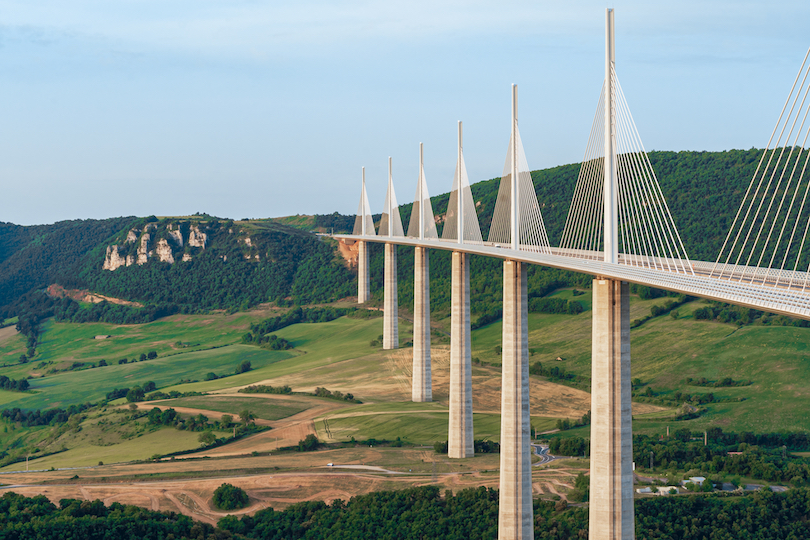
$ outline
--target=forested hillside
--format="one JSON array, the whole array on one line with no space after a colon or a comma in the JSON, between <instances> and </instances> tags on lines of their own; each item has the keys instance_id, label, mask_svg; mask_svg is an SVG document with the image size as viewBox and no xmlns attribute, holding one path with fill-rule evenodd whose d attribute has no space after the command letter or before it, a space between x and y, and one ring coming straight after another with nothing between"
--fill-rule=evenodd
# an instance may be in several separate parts
<instances>
[{"instance_id":1,"label":"forested hillside","mask_svg":"<svg viewBox=\"0 0 810 540\"><path fill-rule=\"evenodd\" d=\"M43 288L50 284L64 279L83 256L136 219L132 217L121 217L102 220L76 220L59 222L51 225L21 226L8 223L0 223L0 307L14 303L19 296L34 289Z\"/></svg>"}]
</instances>

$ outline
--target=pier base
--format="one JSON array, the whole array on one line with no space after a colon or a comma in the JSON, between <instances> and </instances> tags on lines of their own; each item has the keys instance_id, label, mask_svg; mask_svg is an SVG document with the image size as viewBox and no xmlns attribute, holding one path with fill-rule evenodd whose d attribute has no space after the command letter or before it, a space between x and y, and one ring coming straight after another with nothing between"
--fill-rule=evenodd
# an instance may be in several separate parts
<instances>
[{"instance_id":1,"label":"pier base","mask_svg":"<svg viewBox=\"0 0 810 540\"><path fill-rule=\"evenodd\" d=\"M422 247L415 247L414 288L413 364L412 377L412 402L432 402L431 353L430 308L429 261L429 249Z\"/></svg>"},{"instance_id":2,"label":"pier base","mask_svg":"<svg viewBox=\"0 0 810 540\"><path fill-rule=\"evenodd\" d=\"M453 458L474 457L472 407L470 297L470 284L469 253L452 252L451 285L451 327L449 411L448 457Z\"/></svg>"},{"instance_id":3,"label":"pier base","mask_svg":"<svg viewBox=\"0 0 810 540\"><path fill-rule=\"evenodd\" d=\"M500 486L498 540L533 540L533 516L530 426L529 403L528 328L527 265L516 261L504 261L503 286L502 400L501 411Z\"/></svg>"},{"instance_id":4,"label":"pier base","mask_svg":"<svg viewBox=\"0 0 810 540\"><path fill-rule=\"evenodd\" d=\"M591 448L590 467L589 540L634 540L634 532L631 383L630 348L629 286L627 282L598 278L593 281Z\"/></svg>"},{"instance_id":5,"label":"pier base","mask_svg":"<svg viewBox=\"0 0 810 540\"><path fill-rule=\"evenodd\" d=\"M397 245L386 243L384 247L384 305L383 328L383 349L395 349L399 347L398 326L397 252Z\"/></svg>"},{"instance_id":6,"label":"pier base","mask_svg":"<svg viewBox=\"0 0 810 540\"><path fill-rule=\"evenodd\" d=\"M358 303L361 304L368 302L370 299L370 288L368 244L364 241L358 241Z\"/></svg>"}]
</instances>

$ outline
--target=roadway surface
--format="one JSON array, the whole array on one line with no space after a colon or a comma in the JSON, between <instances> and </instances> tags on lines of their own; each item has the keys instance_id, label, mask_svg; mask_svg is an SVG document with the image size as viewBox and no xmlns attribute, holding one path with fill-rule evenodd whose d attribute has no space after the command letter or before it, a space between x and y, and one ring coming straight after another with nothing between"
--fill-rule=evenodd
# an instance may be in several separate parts
<instances>
[{"instance_id":1,"label":"roadway surface","mask_svg":"<svg viewBox=\"0 0 810 540\"><path fill-rule=\"evenodd\" d=\"M619 254L620 264L602 261L601 254L556 248L542 251L536 245L517 250L491 243L459 243L455 241L393 236L372 236L334 235L334 238L345 241L362 241L393 244L461 252L573 271L609 279L619 280L775 313L810 320L810 288L805 289L805 283L810 274L803 272L772 271L753 267L730 266L720 278L713 262L691 261L686 265L670 259L641 258Z\"/></svg>"}]
</instances>

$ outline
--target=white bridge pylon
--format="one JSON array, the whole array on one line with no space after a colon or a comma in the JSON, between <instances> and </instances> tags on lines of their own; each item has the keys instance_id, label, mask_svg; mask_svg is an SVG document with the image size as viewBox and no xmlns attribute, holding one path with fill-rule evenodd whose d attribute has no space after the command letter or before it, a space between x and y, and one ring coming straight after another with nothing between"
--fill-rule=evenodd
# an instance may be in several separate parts
<instances>
[{"instance_id":1,"label":"white bridge pylon","mask_svg":"<svg viewBox=\"0 0 810 540\"><path fill-rule=\"evenodd\" d=\"M609 159L615 176L613 187L616 194L614 216L618 217L615 231L619 264L693 275L689 259L635 125L612 63L609 81L613 95L611 111L605 111L607 84L603 85L581 169L560 244L562 254L580 258L603 259L605 248L605 164ZM606 117L613 119L610 129L606 129ZM605 159L606 149L611 154ZM606 144L607 136L612 139Z\"/></svg>"},{"instance_id":2,"label":"white bridge pylon","mask_svg":"<svg viewBox=\"0 0 810 540\"><path fill-rule=\"evenodd\" d=\"M551 253L550 245L529 169L518 127L517 114L517 86L513 85L512 105L513 104L511 133L507 156L501 180L488 238L490 244L513 248L519 250ZM515 227L518 231L517 239L513 237L512 232ZM513 193L518 201L513 203Z\"/></svg>"}]
</instances>

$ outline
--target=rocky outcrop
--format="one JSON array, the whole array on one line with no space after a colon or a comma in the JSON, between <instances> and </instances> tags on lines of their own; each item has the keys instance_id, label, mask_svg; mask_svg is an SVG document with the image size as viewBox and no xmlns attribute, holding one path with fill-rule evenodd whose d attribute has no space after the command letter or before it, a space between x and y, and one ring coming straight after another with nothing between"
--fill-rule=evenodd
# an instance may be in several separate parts
<instances>
[{"instance_id":1,"label":"rocky outcrop","mask_svg":"<svg viewBox=\"0 0 810 540\"><path fill-rule=\"evenodd\" d=\"M141 238L141 242L137 250L137 264L142 265L146 263L150 255L148 248L149 243L151 239L151 235L149 233L145 233Z\"/></svg>"},{"instance_id":2,"label":"rocky outcrop","mask_svg":"<svg viewBox=\"0 0 810 540\"><path fill-rule=\"evenodd\" d=\"M129 266L134 264L143 265L153 258L158 261L173 264L180 261L190 261L209 246L211 241L205 223L191 222L150 222L143 226L130 229L118 245L107 246L103 269L113 271L123 266ZM249 237L238 240L250 248L245 258L258 260L259 256L252 253L256 247Z\"/></svg>"},{"instance_id":3,"label":"rocky outcrop","mask_svg":"<svg viewBox=\"0 0 810 540\"><path fill-rule=\"evenodd\" d=\"M250 237L246 237L244 240L244 242L247 246L251 246L252 248L252 242Z\"/></svg>"},{"instance_id":4,"label":"rocky outcrop","mask_svg":"<svg viewBox=\"0 0 810 540\"><path fill-rule=\"evenodd\" d=\"M181 248L183 247L183 238L181 230L180 231L179 226L176 230L173 224L169 224L167 228L167 232L169 236L169 239L173 242L176 247Z\"/></svg>"},{"instance_id":5,"label":"rocky outcrop","mask_svg":"<svg viewBox=\"0 0 810 540\"><path fill-rule=\"evenodd\" d=\"M192 225L189 232L188 245L192 247L199 247L205 249L208 237L206 233L200 231L199 227L196 225Z\"/></svg>"},{"instance_id":6,"label":"rocky outcrop","mask_svg":"<svg viewBox=\"0 0 810 540\"><path fill-rule=\"evenodd\" d=\"M119 249L117 245L107 246L105 261L102 268L105 270L113 271L122 266L126 266L126 259L120 255Z\"/></svg>"},{"instance_id":7,"label":"rocky outcrop","mask_svg":"<svg viewBox=\"0 0 810 540\"><path fill-rule=\"evenodd\" d=\"M172 248L169 243L166 239L160 239L157 244L155 251L156 255L161 262L167 262L171 264L175 262L172 251Z\"/></svg>"}]
</instances>

